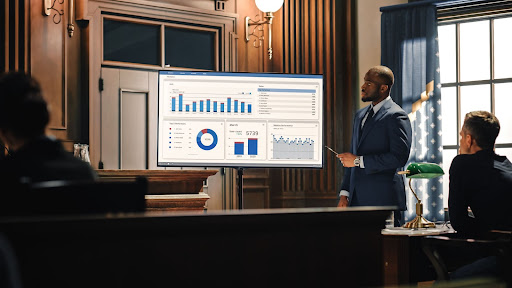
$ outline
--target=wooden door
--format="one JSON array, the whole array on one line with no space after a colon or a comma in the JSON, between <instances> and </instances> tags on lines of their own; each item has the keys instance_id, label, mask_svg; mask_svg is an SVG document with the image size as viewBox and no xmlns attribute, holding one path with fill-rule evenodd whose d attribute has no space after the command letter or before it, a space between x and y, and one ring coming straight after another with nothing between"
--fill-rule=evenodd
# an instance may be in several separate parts
<instances>
[{"instance_id":1,"label":"wooden door","mask_svg":"<svg viewBox=\"0 0 512 288\"><path fill-rule=\"evenodd\" d=\"M157 120L157 72L128 69L108 68L102 68L103 91L101 93L101 120L100 157L104 169L133 169L137 170L150 169L159 169L156 165L156 142Z\"/></svg>"}]
</instances>

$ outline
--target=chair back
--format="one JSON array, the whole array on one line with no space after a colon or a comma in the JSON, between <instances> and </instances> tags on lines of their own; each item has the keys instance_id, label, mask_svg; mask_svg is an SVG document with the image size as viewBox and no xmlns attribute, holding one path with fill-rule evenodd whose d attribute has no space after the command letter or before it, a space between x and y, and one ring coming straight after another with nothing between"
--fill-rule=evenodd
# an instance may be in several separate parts
<instances>
[{"instance_id":1,"label":"chair back","mask_svg":"<svg viewBox=\"0 0 512 288\"><path fill-rule=\"evenodd\" d=\"M422 239L422 248L435 269L438 281L449 280L452 278L450 274L462 267L483 258L487 257L496 256L498 264L496 273L499 278L512 288L512 276L510 272L512 269L512 231L502 231L494 230L487 233L485 239L459 238L458 235L436 236L427 236ZM474 253L475 258L470 261L469 260ZM459 259L453 255L464 256Z\"/></svg>"}]
</instances>

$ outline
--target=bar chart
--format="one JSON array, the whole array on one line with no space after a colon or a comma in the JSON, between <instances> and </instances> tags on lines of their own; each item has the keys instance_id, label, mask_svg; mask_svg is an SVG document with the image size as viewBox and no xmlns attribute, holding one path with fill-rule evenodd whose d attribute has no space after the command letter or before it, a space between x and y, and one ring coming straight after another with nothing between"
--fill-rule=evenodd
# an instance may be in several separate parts
<instances>
[{"instance_id":1,"label":"bar chart","mask_svg":"<svg viewBox=\"0 0 512 288\"><path fill-rule=\"evenodd\" d=\"M247 154L250 155L258 155L258 139L256 138L248 138L247 141ZM234 142L234 154L237 155L244 155L244 152L245 142L241 141L237 141L239 142Z\"/></svg>"},{"instance_id":2,"label":"bar chart","mask_svg":"<svg viewBox=\"0 0 512 288\"><path fill-rule=\"evenodd\" d=\"M200 113L230 113L251 114L253 111L252 99L248 99L246 95L236 95L242 97L225 97L224 93L222 96L210 94L204 98L203 95L197 95L191 94L187 96L185 93L178 93L180 94L171 96L170 107L170 111L173 113L185 112ZM209 96L213 96L214 97L206 98Z\"/></svg>"},{"instance_id":3,"label":"bar chart","mask_svg":"<svg viewBox=\"0 0 512 288\"><path fill-rule=\"evenodd\" d=\"M265 141L266 137L266 122L257 121L245 122L240 121L238 122L226 122L226 130L227 141L226 154L228 159L259 159L264 160L266 157Z\"/></svg>"}]
</instances>

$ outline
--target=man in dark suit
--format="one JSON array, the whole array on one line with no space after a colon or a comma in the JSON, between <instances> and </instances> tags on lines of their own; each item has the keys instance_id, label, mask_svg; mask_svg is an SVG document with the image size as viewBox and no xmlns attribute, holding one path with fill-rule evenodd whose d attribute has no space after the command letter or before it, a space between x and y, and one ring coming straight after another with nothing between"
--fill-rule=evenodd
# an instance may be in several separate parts
<instances>
[{"instance_id":1,"label":"man in dark suit","mask_svg":"<svg viewBox=\"0 0 512 288\"><path fill-rule=\"evenodd\" d=\"M19 72L11 72L0 77L0 139L8 148L8 156L0 160L0 182L4 187L8 184L16 185L22 182L30 183L53 180L92 180L96 178L96 174L88 163L81 161L65 150L59 141L45 135L45 130L49 120L49 112L39 84L31 77Z\"/></svg>"},{"instance_id":2,"label":"man in dark suit","mask_svg":"<svg viewBox=\"0 0 512 288\"><path fill-rule=\"evenodd\" d=\"M389 97L394 80L394 75L388 67L380 66L374 66L366 73L361 90L362 101L372 103L367 107L363 108L356 112L354 122L350 152L338 154L338 158L346 169L341 188L340 199L338 207L355 206L398 206L394 216L396 226L403 224L401 211L406 210L405 189L402 176L398 175L397 171L403 168L409 157L412 133L410 120L404 110Z\"/></svg>"},{"instance_id":3,"label":"man in dark suit","mask_svg":"<svg viewBox=\"0 0 512 288\"><path fill-rule=\"evenodd\" d=\"M479 236L492 229L503 229L512 230L512 217L509 211L512 200L512 163L504 156L500 156L494 153L494 144L500 130L499 121L493 114L485 111L475 111L466 114L464 124L460 133L460 154L453 159L450 169L449 198L449 206L450 220L453 227L458 233L472 237ZM468 215L468 206L472 210L473 217Z\"/></svg>"}]
</instances>

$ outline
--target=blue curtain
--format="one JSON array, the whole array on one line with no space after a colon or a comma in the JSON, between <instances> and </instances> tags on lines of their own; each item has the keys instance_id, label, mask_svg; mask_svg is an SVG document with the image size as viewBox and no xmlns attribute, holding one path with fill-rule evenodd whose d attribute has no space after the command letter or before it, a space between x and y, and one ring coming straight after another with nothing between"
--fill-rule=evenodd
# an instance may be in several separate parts
<instances>
[{"instance_id":1,"label":"blue curtain","mask_svg":"<svg viewBox=\"0 0 512 288\"><path fill-rule=\"evenodd\" d=\"M409 115L412 124L413 134L411 153L409 162L430 162L442 165L441 103L437 25L437 14L436 7L430 3L417 5L404 5L385 7L381 8L382 13L381 24L381 64L391 68L395 76L395 84L392 89L391 96ZM414 179L411 185L424 204L424 217L431 221L444 220L442 177L434 179ZM406 184L408 210L405 214L405 219L408 221L414 218L416 200Z\"/></svg>"}]
</instances>

